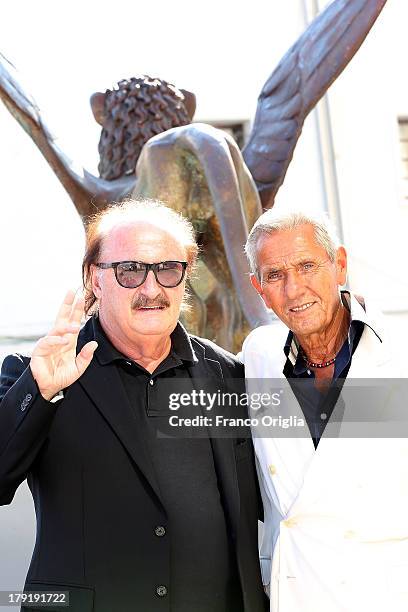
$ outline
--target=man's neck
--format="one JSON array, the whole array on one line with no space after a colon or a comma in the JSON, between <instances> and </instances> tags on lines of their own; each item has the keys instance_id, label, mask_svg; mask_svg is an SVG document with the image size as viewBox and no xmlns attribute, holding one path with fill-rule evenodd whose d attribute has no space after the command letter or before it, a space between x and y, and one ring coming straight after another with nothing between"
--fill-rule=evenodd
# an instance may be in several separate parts
<instances>
[{"instance_id":1,"label":"man's neck","mask_svg":"<svg viewBox=\"0 0 408 612\"><path fill-rule=\"evenodd\" d=\"M350 324L350 314L340 301L340 303L332 322L323 333L307 335L308 336L297 336L298 341L309 361L319 363L329 360L336 356L347 336Z\"/></svg>"}]
</instances>

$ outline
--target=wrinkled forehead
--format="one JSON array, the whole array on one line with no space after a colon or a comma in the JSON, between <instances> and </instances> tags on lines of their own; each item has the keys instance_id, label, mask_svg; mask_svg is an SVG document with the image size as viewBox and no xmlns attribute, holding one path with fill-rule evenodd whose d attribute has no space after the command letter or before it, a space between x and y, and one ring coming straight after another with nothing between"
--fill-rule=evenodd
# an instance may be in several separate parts
<instances>
[{"instance_id":1,"label":"wrinkled forehead","mask_svg":"<svg viewBox=\"0 0 408 612\"><path fill-rule=\"evenodd\" d=\"M258 268L262 269L266 267L279 267L293 265L309 259L313 261L327 259L328 255L323 246L317 241L313 226L309 225L303 225L293 229L283 230L276 230L270 233L263 233L259 238L257 244L257 258Z\"/></svg>"},{"instance_id":2,"label":"wrinkled forehead","mask_svg":"<svg viewBox=\"0 0 408 612\"><path fill-rule=\"evenodd\" d=\"M186 249L182 242L181 238L176 232L166 229L156 222L138 221L119 223L109 227L100 227L102 238L101 257L107 260L114 261L133 260L151 262L169 260L186 260Z\"/></svg>"}]
</instances>

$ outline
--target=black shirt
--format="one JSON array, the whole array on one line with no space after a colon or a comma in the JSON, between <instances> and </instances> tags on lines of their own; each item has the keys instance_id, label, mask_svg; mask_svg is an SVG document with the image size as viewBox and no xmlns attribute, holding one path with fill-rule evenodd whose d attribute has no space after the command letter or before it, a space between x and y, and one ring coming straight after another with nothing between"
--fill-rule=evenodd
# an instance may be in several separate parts
<instances>
[{"instance_id":1,"label":"black shirt","mask_svg":"<svg viewBox=\"0 0 408 612\"><path fill-rule=\"evenodd\" d=\"M189 371L197 361L188 334L179 323L171 335L171 349L169 354L158 366L152 374L139 365L116 350L106 337L97 318L95 324L95 338L99 345L99 359L101 364L116 362L122 380L142 433L146 441L168 520L163 537L170 538L170 553L171 583L169 594L171 601L171 610L175 612L239 612L243 609L241 592L237 569L219 492L210 438L200 432L194 438L180 437L167 437L162 433L168 431L169 403L169 385L173 387L175 378L185 392L191 378Z\"/></svg>"}]
</instances>

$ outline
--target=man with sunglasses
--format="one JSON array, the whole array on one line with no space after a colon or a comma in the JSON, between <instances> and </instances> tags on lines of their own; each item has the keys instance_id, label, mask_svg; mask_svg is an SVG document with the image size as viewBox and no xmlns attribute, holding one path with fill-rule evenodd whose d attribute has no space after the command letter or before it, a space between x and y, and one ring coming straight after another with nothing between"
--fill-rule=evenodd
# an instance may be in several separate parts
<instances>
[{"instance_id":1,"label":"man with sunglasses","mask_svg":"<svg viewBox=\"0 0 408 612\"><path fill-rule=\"evenodd\" d=\"M198 251L191 224L162 203L129 201L106 210L88 224L86 252L83 263L85 299L76 298L72 292L67 294L52 331L38 342L30 359L13 355L4 360L0 392L0 503L11 503L17 486L27 477L34 499L37 517L37 540L25 587L26 591L69 592L71 612L160 612L260 612L265 604L257 554L258 497L250 438L213 437L204 425L177 437L169 426L169 396L171 391L243 391L243 367L232 356L209 341L189 336L178 320L185 298L185 277L193 267ZM245 408L226 408L224 416L245 416ZM83 308L91 317L80 331Z\"/></svg>"}]
</instances>

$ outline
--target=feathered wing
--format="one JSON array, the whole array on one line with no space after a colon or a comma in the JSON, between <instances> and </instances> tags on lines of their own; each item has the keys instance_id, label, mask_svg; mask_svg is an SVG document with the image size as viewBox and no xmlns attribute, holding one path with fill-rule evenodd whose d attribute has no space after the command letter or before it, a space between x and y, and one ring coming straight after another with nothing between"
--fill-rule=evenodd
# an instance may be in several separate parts
<instances>
[{"instance_id":1,"label":"feathered wing","mask_svg":"<svg viewBox=\"0 0 408 612\"><path fill-rule=\"evenodd\" d=\"M245 161L256 183L264 209L273 206L275 196L283 181L306 117L333 82L341 73L361 45L385 4L387 0L334 0L324 11L319 14L298 40L286 54L266 82L260 94L253 128L248 141L242 152Z\"/></svg>"}]
</instances>

